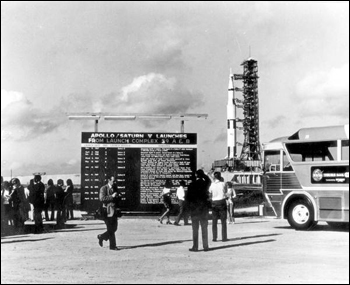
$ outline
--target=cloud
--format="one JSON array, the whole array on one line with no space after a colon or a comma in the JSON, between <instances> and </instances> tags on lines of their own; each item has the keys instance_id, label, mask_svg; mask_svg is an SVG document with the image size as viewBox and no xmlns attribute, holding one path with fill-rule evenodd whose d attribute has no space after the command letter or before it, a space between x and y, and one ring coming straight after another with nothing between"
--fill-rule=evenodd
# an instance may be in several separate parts
<instances>
[{"instance_id":1,"label":"cloud","mask_svg":"<svg viewBox=\"0 0 350 285\"><path fill-rule=\"evenodd\" d=\"M37 108L32 102L27 99L23 93L14 91L1 90L1 140L10 139L18 140L27 139L32 139L40 135L50 133L57 129L66 118L63 116L63 111L58 109L46 110Z\"/></svg>"},{"instance_id":2,"label":"cloud","mask_svg":"<svg viewBox=\"0 0 350 285\"><path fill-rule=\"evenodd\" d=\"M154 113L161 114L184 113L193 108L203 105L203 94L191 91L184 87L176 78L172 77L169 78L162 74L154 73L150 73L148 74L137 77L128 85L122 88L118 94L108 94L103 100L105 105L109 102L109 107L113 112L128 113Z\"/></svg>"},{"instance_id":3,"label":"cloud","mask_svg":"<svg viewBox=\"0 0 350 285\"><path fill-rule=\"evenodd\" d=\"M114 92L101 97L87 92L82 94L76 93L70 94L67 98L62 99L60 103L49 109L40 109L21 92L1 90L1 140L7 140L12 139L16 141L23 140L30 140L55 131L62 125L67 122L66 113L73 112L101 112L124 113L145 113L168 114L187 113L191 108L195 108L204 104L203 98L203 94L191 91L184 87L180 81L173 77L166 77L165 75L156 73L149 73L149 74L138 76L128 85L122 88L119 92Z\"/></svg>"},{"instance_id":4,"label":"cloud","mask_svg":"<svg viewBox=\"0 0 350 285\"><path fill-rule=\"evenodd\" d=\"M95 112L118 114L126 114L130 113L137 114L172 114L189 113L199 107L204 105L204 94L197 91L190 90L184 86L181 80L174 77L168 77L163 74L157 73L149 73L147 74L138 76L133 79L131 83L121 88L120 90L100 96L89 93L77 93L71 94L66 98L62 100L58 109L63 109L68 113ZM144 125L151 127L162 121L139 121Z\"/></svg>"},{"instance_id":5,"label":"cloud","mask_svg":"<svg viewBox=\"0 0 350 285\"><path fill-rule=\"evenodd\" d=\"M349 112L349 64L346 64L339 68L334 68L328 71L329 72L322 71L310 74L298 83L296 90L297 99L301 107L300 112L304 117L320 116L321 117L326 116L331 116L348 118Z\"/></svg>"},{"instance_id":6,"label":"cloud","mask_svg":"<svg viewBox=\"0 0 350 285\"><path fill-rule=\"evenodd\" d=\"M146 66L150 67L152 70L163 71L171 69L184 69L186 65L183 59L183 50L187 44L187 41L180 35L184 32L179 28L180 27L169 21L164 22L150 34L144 42L144 51L147 55L145 61Z\"/></svg>"}]
</instances>

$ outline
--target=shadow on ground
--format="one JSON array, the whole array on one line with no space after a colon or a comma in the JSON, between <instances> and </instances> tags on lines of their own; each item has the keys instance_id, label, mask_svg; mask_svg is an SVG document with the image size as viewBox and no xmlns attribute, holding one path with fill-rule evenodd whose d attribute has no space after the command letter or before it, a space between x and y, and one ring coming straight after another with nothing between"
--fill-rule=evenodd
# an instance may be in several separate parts
<instances>
[{"instance_id":1,"label":"shadow on ground","mask_svg":"<svg viewBox=\"0 0 350 285\"><path fill-rule=\"evenodd\" d=\"M349 226L348 224L346 225L339 226L321 225L317 225L314 227L308 230L309 231L317 232L318 231L338 232L349 232ZM285 226L283 227L273 227L276 229L285 229L296 230L290 226Z\"/></svg>"},{"instance_id":2,"label":"shadow on ground","mask_svg":"<svg viewBox=\"0 0 350 285\"><path fill-rule=\"evenodd\" d=\"M76 224L65 224L61 226L59 226L55 224L44 224L44 228L42 232L37 233L34 224L27 224L22 228L16 228L13 226L7 226L6 228L2 229L1 236L2 240L4 237L13 236L18 236L32 234L42 234L54 232L64 232L85 231L92 231L102 229L104 228L92 229L84 229L85 227L84 226L80 226Z\"/></svg>"},{"instance_id":3,"label":"shadow on ground","mask_svg":"<svg viewBox=\"0 0 350 285\"><path fill-rule=\"evenodd\" d=\"M119 246L117 247L121 250L130 249L146 247L154 247L163 246L171 244L177 244L191 241L193 240L179 240L177 241L171 241L156 243L145 244L141 245L129 246Z\"/></svg>"}]
</instances>

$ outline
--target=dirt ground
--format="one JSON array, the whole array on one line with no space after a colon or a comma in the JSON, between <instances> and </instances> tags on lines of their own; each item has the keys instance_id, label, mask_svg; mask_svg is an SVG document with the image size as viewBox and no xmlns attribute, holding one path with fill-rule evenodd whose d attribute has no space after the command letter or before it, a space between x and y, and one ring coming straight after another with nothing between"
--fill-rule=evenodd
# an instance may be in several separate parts
<instances>
[{"instance_id":1,"label":"dirt ground","mask_svg":"<svg viewBox=\"0 0 350 285\"><path fill-rule=\"evenodd\" d=\"M349 230L334 230L322 223L311 231L303 232L292 230L286 221L260 217L238 218L234 225L228 225L229 242L220 242L220 227L219 223L219 242L212 243L211 222L209 226L209 252L200 251L196 253L187 251L192 245L192 233L191 226L160 225L155 217L123 217L119 222L119 228L117 234L117 243L121 251L110 251L105 241L103 249L98 245L97 234L104 232L105 226L101 220L78 220L68 221L65 229L55 230L52 223L46 223L47 233L35 235L30 233L23 235L1 237L1 284L18 283L38 284L51 283L64 283L143 284L172 284L176 283L187 284L208 284L212 283L241 284L300 284L304 283L323 284L349 284Z\"/></svg>"}]
</instances>

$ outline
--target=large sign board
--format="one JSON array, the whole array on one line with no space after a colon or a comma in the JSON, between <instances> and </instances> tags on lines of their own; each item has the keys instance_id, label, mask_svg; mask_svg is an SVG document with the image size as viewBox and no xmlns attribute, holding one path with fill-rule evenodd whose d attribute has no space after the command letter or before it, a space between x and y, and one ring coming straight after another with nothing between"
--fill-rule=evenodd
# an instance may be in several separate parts
<instances>
[{"instance_id":1,"label":"large sign board","mask_svg":"<svg viewBox=\"0 0 350 285\"><path fill-rule=\"evenodd\" d=\"M122 210L133 211L159 211L162 206L162 201L159 197L166 179L171 179L175 190L181 180L185 180L188 185L196 168L197 154L197 135L192 133L105 133L83 132L82 137L81 181L82 193L82 202L84 210L93 211L97 209L99 202L99 189L107 183L106 176L110 174L114 175L116 179L116 186L121 196L119 206ZM175 204L175 194L172 200Z\"/></svg>"}]
</instances>

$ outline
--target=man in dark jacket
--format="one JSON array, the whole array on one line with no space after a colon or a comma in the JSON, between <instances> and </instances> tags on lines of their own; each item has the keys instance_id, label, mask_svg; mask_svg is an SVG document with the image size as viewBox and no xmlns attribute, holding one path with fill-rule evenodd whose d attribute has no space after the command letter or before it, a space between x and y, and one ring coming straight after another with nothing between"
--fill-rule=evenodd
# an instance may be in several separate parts
<instances>
[{"instance_id":1,"label":"man in dark jacket","mask_svg":"<svg viewBox=\"0 0 350 285\"><path fill-rule=\"evenodd\" d=\"M65 222L65 218L64 213L65 213L64 209L65 209L64 203L65 193L63 187L64 183L62 179L58 179L57 182L56 190L55 195L56 206L57 214L56 223L57 227L64 227Z\"/></svg>"},{"instance_id":2,"label":"man in dark jacket","mask_svg":"<svg viewBox=\"0 0 350 285\"><path fill-rule=\"evenodd\" d=\"M42 211L44 210L45 200L44 195L45 191L45 187L43 183L41 181L41 175L35 175L34 178L34 184L32 192L32 193L29 194L32 196L31 200L33 204L34 208L34 215L35 229L35 233L42 233L44 228L43 229Z\"/></svg>"},{"instance_id":3,"label":"man in dark jacket","mask_svg":"<svg viewBox=\"0 0 350 285\"><path fill-rule=\"evenodd\" d=\"M211 181L209 177L204 174L203 170L200 169L195 172L195 177L193 182L189 186L187 197L188 199L192 222L193 240L193 247L188 250L196 252L198 250L198 243L199 229L199 225L201 226L202 236L202 240L204 251L209 251L208 240L208 225L209 203L209 195L208 191Z\"/></svg>"},{"instance_id":4,"label":"man in dark jacket","mask_svg":"<svg viewBox=\"0 0 350 285\"><path fill-rule=\"evenodd\" d=\"M54 184L52 179L49 179L47 183L48 184L48 188L46 190L46 196L45 211L45 215L46 221L52 221L54 220L55 208L55 200L56 188ZM49 217L48 210L52 211L51 212L50 220Z\"/></svg>"},{"instance_id":5,"label":"man in dark jacket","mask_svg":"<svg viewBox=\"0 0 350 285\"><path fill-rule=\"evenodd\" d=\"M102 234L97 236L99 244L102 248L103 244L103 240L105 241L109 240L109 244L110 250L117 250L115 233L118 227L118 221L116 204L117 202L118 194L113 187L115 179L114 175L109 175L107 184L101 187L99 195L99 198L102 203L106 213L105 223L107 227L107 231Z\"/></svg>"}]
</instances>

